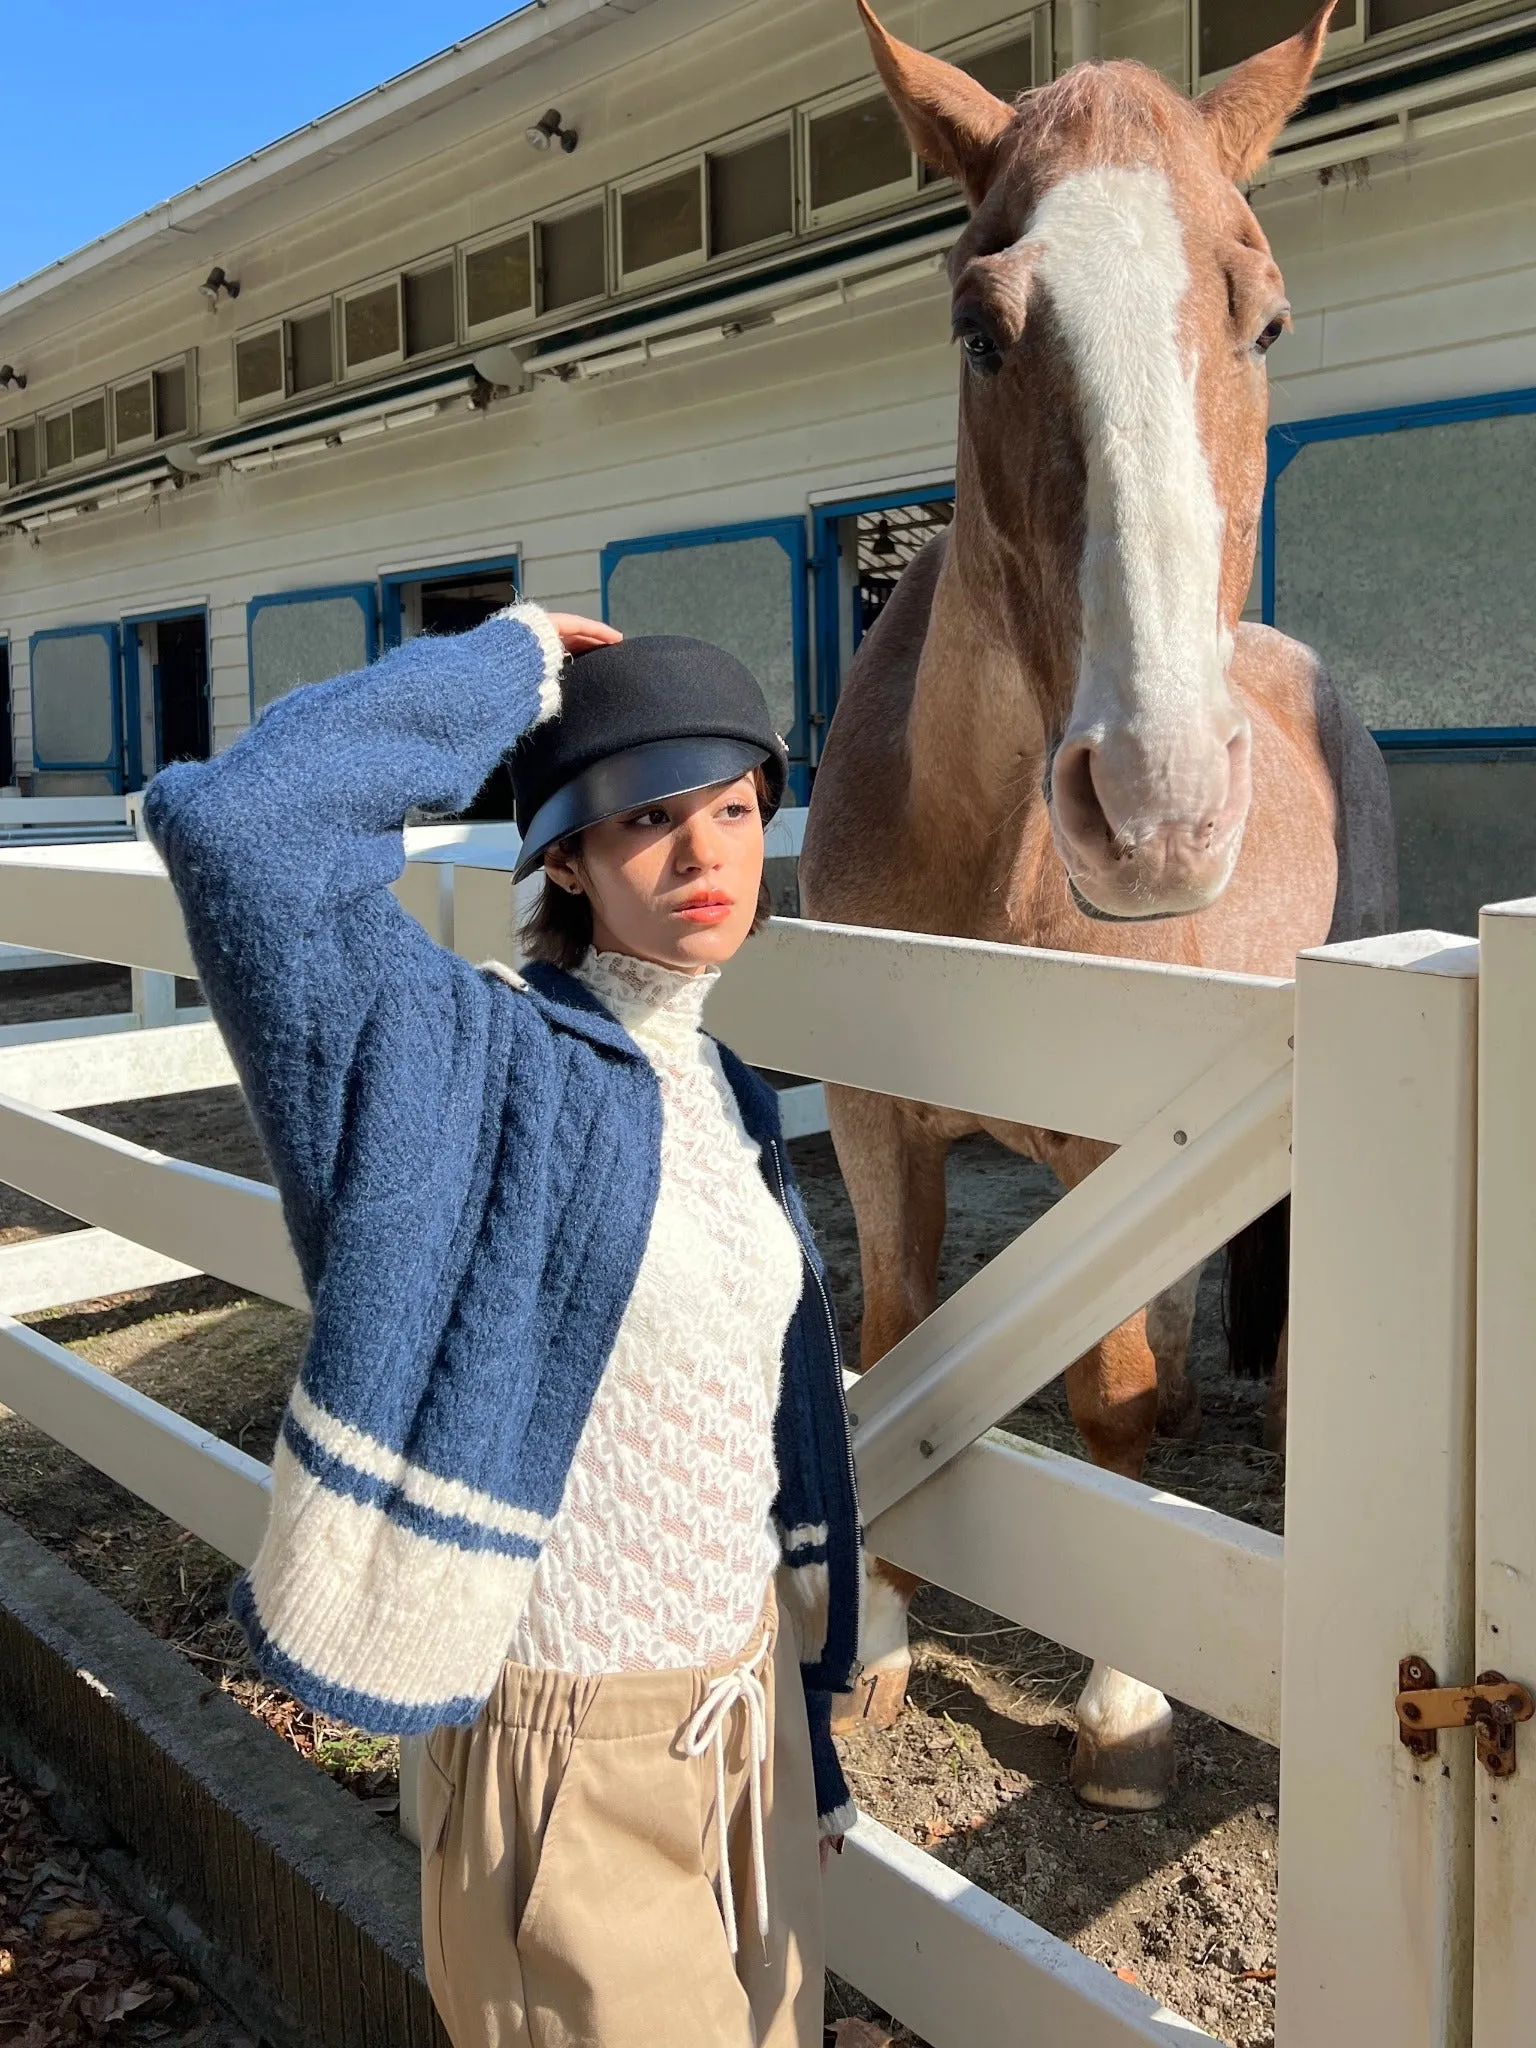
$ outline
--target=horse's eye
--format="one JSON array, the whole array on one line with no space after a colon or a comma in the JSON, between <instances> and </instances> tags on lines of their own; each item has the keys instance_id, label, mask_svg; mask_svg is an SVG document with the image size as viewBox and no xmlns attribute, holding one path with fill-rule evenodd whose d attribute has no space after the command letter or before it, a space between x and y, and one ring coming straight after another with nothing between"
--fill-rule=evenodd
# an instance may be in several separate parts
<instances>
[{"instance_id":1,"label":"horse's eye","mask_svg":"<svg viewBox=\"0 0 1536 2048\"><path fill-rule=\"evenodd\" d=\"M1002 353L994 339L982 329L971 327L961 331L958 337L967 364L981 374L993 375L1001 368Z\"/></svg>"},{"instance_id":2,"label":"horse's eye","mask_svg":"<svg viewBox=\"0 0 1536 2048\"><path fill-rule=\"evenodd\" d=\"M1269 350L1285 331L1286 323L1286 315L1274 316L1256 338L1253 346L1260 356L1266 355Z\"/></svg>"}]
</instances>

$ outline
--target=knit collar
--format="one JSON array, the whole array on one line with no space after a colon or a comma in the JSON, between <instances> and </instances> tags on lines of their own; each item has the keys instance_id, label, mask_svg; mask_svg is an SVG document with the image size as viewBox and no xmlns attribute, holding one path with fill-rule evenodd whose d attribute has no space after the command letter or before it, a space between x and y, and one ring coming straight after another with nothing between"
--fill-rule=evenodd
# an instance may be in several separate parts
<instances>
[{"instance_id":1,"label":"knit collar","mask_svg":"<svg viewBox=\"0 0 1536 2048\"><path fill-rule=\"evenodd\" d=\"M704 1005L719 976L717 968L694 974L634 956L592 949L574 971L574 977L606 1007L646 1052L660 1052L680 1059L696 1048Z\"/></svg>"}]
</instances>

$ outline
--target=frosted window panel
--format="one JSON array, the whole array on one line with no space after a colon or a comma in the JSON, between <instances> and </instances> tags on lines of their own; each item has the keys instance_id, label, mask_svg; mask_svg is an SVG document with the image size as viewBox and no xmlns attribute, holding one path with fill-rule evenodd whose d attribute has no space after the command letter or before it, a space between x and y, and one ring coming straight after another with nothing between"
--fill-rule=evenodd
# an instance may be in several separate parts
<instances>
[{"instance_id":1,"label":"frosted window panel","mask_svg":"<svg viewBox=\"0 0 1536 2048\"><path fill-rule=\"evenodd\" d=\"M32 661L33 748L38 763L83 764L114 761L116 749L113 722L114 663L111 643L105 635L92 631L43 640L34 647Z\"/></svg>"},{"instance_id":2,"label":"frosted window panel","mask_svg":"<svg viewBox=\"0 0 1536 2048\"><path fill-rule=\"evenodd\" d=\"M79 460L104 453L107 445L107 426L106 399L102 396L82 403L74 407L72 416L74 453L75 459Z\"/></svg>"},{"instance_id":3,"label":"frosted window panel","mask_svg":"<svg viewBox=\"0 0 1536 2048\"><path fill-rule=\"evenodd\" d=\"M189 416L187 400L187 374L185 364L178 364L155 373L155 430L158 438L187 433L189 426Z\"/></svg>"},{"instance_id":4,"label":"frosted window panel","mask_svg":"<svg viewBox=\"0 0 1536 2048\"><path fill-rule=\"evenodd\" d=\"M282 395L284 384L284 354L282 329L275 328L267 332L241 340L236 345L236 403L245 404L263 397Z\"/></svg>"},{"instance_id":5,"label":"frosted window panel","mask_svg":"<svg viewBox=\"0 0 1536 2048\"><path fill-rule=\"evenodd\" d=\"M150 378L119 388L114 395L115 421L115 440L118 447L151 438L154 432L153 386Z\"/></svg>"},{"instance_id":6,"label":"frosted window panel","mask_svg":"<svg viewBox=\"0 0 1536 2048\"><path fill-rule=\"evenodd\" d=\"M323 388L334 381L332 320L331 309L327 307L290 322L288 328L291 391L297 393Z\"/></svg>"},{"instance_id":7,"label":"frosted window panel","mask_svg":"<svg viewBox=\"0 0 1536 2048\"><path fill-rule=\"evenodd\" d=\"M47 419L44 427L46 467L51 471L66 466L73 460L73 444L70 415L65 413Z\"/></svg>"},{"instance_id":8,"label":"frosted window panel","mask_svg":"<svg viewBox=\"0 0 1536 2048\"><path fill-rule=\"evenodd\" d=\"M549 311L602 295L606 288L604 208L599 206L539 224L542 277L542 310Z\"/></svg>"},{"instance_id":9,"label":"frosted window panel","mask_svg":"<svg viewBox=\"0 0 1536 2048\"><path fill-rule=\"evenodd\" d=\"M710 157L708 168L710 211L710 253L716 256L793 231L793 190L790 134L787 129L736 151Z\"/></svg>"},{"instance_id":10,"label":"frosted window panel","mask_svg":"<svg viewBox=\"0 0 1536 2048\"><path fill-rule=\"evenodd\" d=\"M702 182L699 167L692 166L656 183L624 192L619 198L622 259L626 275L703 252Z\"/></svg>"},{"instance_id":11,"label":"frosted window panel","mask_svg":"<svg viewBox=\"0 0 1536 2048\"><path fill-rule=\"evenodd\" d=\"M911 149L899 119L884 93L847 108L813 118L809 124L810 201L816 210L911 180L912 171Z\"/></svg>"},{"instance_id":12,"label":"frosted window panel","mask_svg":"<svg viewBox=\"0 0 1536 2048\"><path fill-rule=\"evenodd\" d=\"M1530 535L1536 527L1536 415L1518 414L1304 445L1276 482L1275 500L1276 625L1316 649L1367 724L1375 730L1536 725L1536 577L1532 576Z\"/></svg>"},{"instance_id":13,"label":"frosted window panel","mask_svg":"<svg viewBox=\"0 0 1536 2048\"><path fill-rule=\"evenodd\" d=\"M452 262L430 270L406 276L403 281L407 357L412 357L452 345L456 338L455 277Z\"/></svg>"},{"instance_id":14,"label":"frosted window panel","mask_svg":"<svg viewBox=\"0 0 1536 2048\"><path fill-rule=\"evenodd\" d=\"M351 596L338 596L262 605L253 616L250 634L253 703L257 713L298 685L316 682L364 667L368 659L367 622L361 604Z\"/></svg>"},{"instance_id":15,"label":"frosted window panel","mask_svg":"<svg viewBox=\"0 0 1536 2048\"><path fill-rule=\"evenodd\" d=\"M401 349L399 296L397 286L391 283L346 300L343 312L346 360L349 368L398 355Z\"/></svg>"},{"instance_id":16,"label":"frosted window panel","mask_svg":"<svg viewBox=\"0 0 1536 2048\"><path fill-rule=\"evenodd\" d=\"M533 272L531 234L525 232L508 240L465 254L466 323L472 328L533 310Z\"/></svg>"},{"instance_id":17,"label":"frosted window panel","mask_svg":"<svg viewBox=\"0 0 1536 2048\"><path fill-rule=\"evenodd\" d=\"M1202 77L1227 68L1297 32L1318 10L1311 0L1199 0L1199 69ZM1340 0L1329 25L1333 33L1355 25L1357 0ZM1381 26L1375 18L1382 0L1374 0L1373 27Z\"/></svg>"},{"instance_id":18,"label":"frosted window panel","mask_svg":"<svg viewBox=\"0 0 1536 2048\"><path fill-rule=\"evenodd\" d=\"M762 688L778 731L786 736L795 721L793 610L793 565L784 548L768 536L627 554L615 564L608 583L608 616L625 634L683 634L708 640L730 651L753 673Z\"/></svg>"}]
</instances>

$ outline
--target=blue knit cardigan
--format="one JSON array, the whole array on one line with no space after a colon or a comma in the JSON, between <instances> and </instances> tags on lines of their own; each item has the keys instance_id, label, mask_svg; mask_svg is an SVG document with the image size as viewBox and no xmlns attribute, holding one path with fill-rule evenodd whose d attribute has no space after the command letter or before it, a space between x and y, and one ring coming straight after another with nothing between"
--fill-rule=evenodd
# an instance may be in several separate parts
<instances>
[{"instance_id":1,"label":"blue knit cardigan","mask_svg":"<svg viewBox=\"0 0 1536 2048\"><path fill-rule=\"evenodd\" d=\"M496 1680L646 1245L659 1180L661 1107L655 1071L619 1023L571 976L537 965L522 980L475 968L436 945L394 899L407 812L462 810L517 735L558 702L559 644L543 612L522 606L458 637L416 639L363 671L292 692L216 760L168 767L148 789L144 819L175 884L205 995L227 1042L272 1168L314 1313L311 1340L274 1457L273 1509L261 1551L232 1598L260 1668L312 1707L378 1733L472 1721ZM823 1271L790 1171L772 1090L728 1053L723 1061L770 1186L801 1238L806 1284L787 1334L775 1436L781 1487L774 1510L802 1629L818 1801L824 1830L848 1824L853 1811L829 1736L830 1695L852 1682L860 1605L860 1531L835 1325Z\"/></svg>"}]
</instances>

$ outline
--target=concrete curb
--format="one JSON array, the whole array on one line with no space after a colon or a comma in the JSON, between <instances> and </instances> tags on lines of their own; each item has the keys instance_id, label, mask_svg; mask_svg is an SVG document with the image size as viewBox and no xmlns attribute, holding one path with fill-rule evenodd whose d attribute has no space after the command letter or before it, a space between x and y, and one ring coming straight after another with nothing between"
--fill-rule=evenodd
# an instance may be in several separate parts
<instances>
[{"instance_id":1,"label":"concrete curb","mask_svg":"<svg viewBox=\"0 0 1536 2048\"><path fill-rule=\"evenodd\" d=\"M54 1816L252 2029L280 2048L450 2048L421 1975L417 1853L375 1816L8 1520L0 1516L0 1749L21 1776L49 1795Z\"/></svg>"}]
</instances>

